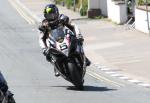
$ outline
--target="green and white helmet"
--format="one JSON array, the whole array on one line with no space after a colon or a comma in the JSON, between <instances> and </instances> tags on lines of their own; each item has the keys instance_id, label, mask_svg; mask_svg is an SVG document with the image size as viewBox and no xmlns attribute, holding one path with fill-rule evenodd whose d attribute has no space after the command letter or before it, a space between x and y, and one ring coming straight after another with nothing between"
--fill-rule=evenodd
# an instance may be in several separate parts
<instances>
[{"instance_id":1,"label":"green and white helmet","mask_svg":"<svg viewBox=\"0 0 150 103\"><path fill-rule=\"evenodd\" d=\"M45 6L44 13L44 17L49 21L53 21L57 19L58 19L59 15L59 12L57 6L53 4L49 4Z\"/></svg>"}]
</instances>

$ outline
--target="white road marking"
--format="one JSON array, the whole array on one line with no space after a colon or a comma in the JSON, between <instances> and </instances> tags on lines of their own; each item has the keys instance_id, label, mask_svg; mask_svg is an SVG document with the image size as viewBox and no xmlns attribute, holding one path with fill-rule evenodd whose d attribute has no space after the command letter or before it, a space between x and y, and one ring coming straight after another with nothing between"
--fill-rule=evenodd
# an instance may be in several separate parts
<instances>
[{"instance_id":1,"label":"white road marking","mask_svg":"<svg viewBox=\"0 0 150 103\"><path fill-rule=\"evenodd\" d=\"M150 88L150 84L145 83L139 80L136 80L136 79L132 79L126 76L123 76L123 74L119 74L119 73L113 71L113 72L111 68L109 68L107 66L104 66L102 67L102 65L99 65L99 63L97 63L96 65L94 65L97 68L104 72L104 73L109 74L110 76L112 76L112 77L118 77L119 79L126 80L127 81L138 85L143 87ZM96 77L96 78L99 78L99 77ZM106 79L108 79L106 78ZM104 67L104 68L103 68ZM95 76L95 75L94 75ZM105 77L104 77L105 78ZM106 80L107 81L107 80ZM110 81L111 81L111 80Z\"/></svg>"},{"instance_id":2,"label":"white road marking","mask_svg":"<svg viewBox=\"0 0 150 103\"><path fill-rule=\"evenodd\" d=\"M117 82L111 80L105 77L101 76L98 74L89 70L88 69L87 74L88 74L93 77L104 82L105 82L109 83L118 87L123 87L124 85Z\"/></svg>"},{"instance_id":3,"label":"white road marking","mask_svg":"<svg viewBox=\"0 0 150 103\"><path fill-rule=\"evenodd\" d=\"M135 83L138 84L136 83L141 83L141 81L134 79L130 79L132 80L127 80L130 82Z\"/></svg>"},{"instance_id":4,"label":"white road marking","mask_svg":"<svg viewBox=\"0 0 150 103\"><path fill-rule=\"evenodd\" d=\"M100 70L104 71L108 71L112 69L108 68L103 68Z\"/></svg>"},{"instance_id":5,"label":"white road marking","mask_svg":"<svg viewBox=\"0 0 150 103\"><path fill-rule=\"evenodd\" d=\"M32 18L31 20L31 17L26 14L16 3L11 0L8 1L11 3L11 4L17 11L29 24L35 24L35 22Z\"/></svg>"},{"instance_id":6,"label":"white road marking","mask_svg":"<svg viewBox=\"0 0 150 103\"><path fill-rule=\"evenodd\" d=\"M115 74L117 72L110 71L108 71L104 73L108 74Z\"/></svg>"},{"instance_id":7,"label":"white road marking","mask_svg":"<svg viewBox=\"0 0 150 103\"><path fill-rule=\"evenodd\" d=\"M113 74L110 76L115 77L121 77L123 75L121 74Z\"/></svg>"},{"instance_id":8,"label":"white road marking","mask_svg":"<svg viewBox=\"0 0 150 103\"><path fill-rule=\"evenodd\" d=\"M138 85L143 86L149 88L150 88L150 84L140 83L142 84L138 84Z\"/></svg>"}]
</instances>

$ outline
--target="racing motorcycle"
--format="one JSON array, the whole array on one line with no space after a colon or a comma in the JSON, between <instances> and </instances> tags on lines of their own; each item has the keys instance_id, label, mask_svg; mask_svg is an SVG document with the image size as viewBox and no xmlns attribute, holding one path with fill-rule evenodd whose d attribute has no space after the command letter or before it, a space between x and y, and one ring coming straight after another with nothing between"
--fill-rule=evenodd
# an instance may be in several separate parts
<instances>
[{"instance_id":1,"label":"racing motorcycle","mask_svg":"<svg viewBox=\"0 0 150 103\"><path fill-rule=\"evenodd\" d=\"M6 81L4 77L0 71L0 103L16 103L14 99L13 94L8 90L8 86Z\"/></svg>"},{"instance_id":2,"label":"racing motorcycle","mask_svg":"<svg viewBox=\"0 0 150 103\"><path fill-rule=\"evenodd\" d=\"M13 94L9 91L5 92L7 93L5 95L0 89L0 103L16 103L13 97Z\"/></svg>"},{"instance_id":3,"label":"racing motorcycle","mask_svg":"<svg viewBox=\"0 0 150 103\"><path fill-rule=\"evenodd\" d=\"M54 66L54 69L57 70L60 75L66 80L70 82L78 89L83 89L84 77L84 76L86 72L86 58L83 49L82 43L78 40L76 36L70 29L65 26L60 26L55 29L51 31L51 35L48 40L47 42L49 45L49 57L51 57L51 61Z\"/></svg>"}]
</instances>

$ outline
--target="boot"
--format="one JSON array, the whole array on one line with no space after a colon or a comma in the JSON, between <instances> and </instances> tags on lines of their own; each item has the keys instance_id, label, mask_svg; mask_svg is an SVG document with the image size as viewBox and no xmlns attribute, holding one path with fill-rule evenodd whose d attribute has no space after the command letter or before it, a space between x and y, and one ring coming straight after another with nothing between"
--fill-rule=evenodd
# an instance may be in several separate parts
<instances>
[{"instance_id":1,"label":"boot","mask_svg":"<svg viewBox=\"0 0 150 103\"><path fill-rule=\"evenodd\" d=\"M54 72L56 77L60 76L59 72L57 70L55 66L54 68Z\"/></svg>"},{"instance_id":2,"label":"boot","mask_svg":"<svg viewBox=\"0 0 150 103\"><path fill-rule=\"evenodd\" d=\"M86 57L86 66L90 66L91 65L91 61Z\"/></svg>"}]
</instances>

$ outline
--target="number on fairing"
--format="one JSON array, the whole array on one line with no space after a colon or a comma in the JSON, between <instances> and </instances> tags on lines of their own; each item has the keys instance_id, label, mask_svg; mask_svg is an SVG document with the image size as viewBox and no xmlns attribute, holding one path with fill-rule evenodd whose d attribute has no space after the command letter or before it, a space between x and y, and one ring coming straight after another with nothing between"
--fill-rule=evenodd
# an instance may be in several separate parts
<instances>
[{"instance_id":1,"label":"number on fairing","mask_svg":"<svg viewBox=\"0 0 150 103\"><path fill-rule=\"evenodd\" d=\"M63 50L67 49L67 45L68 44L64 43L60 45L60 49Z\"/></svg>"}]
</instances>

